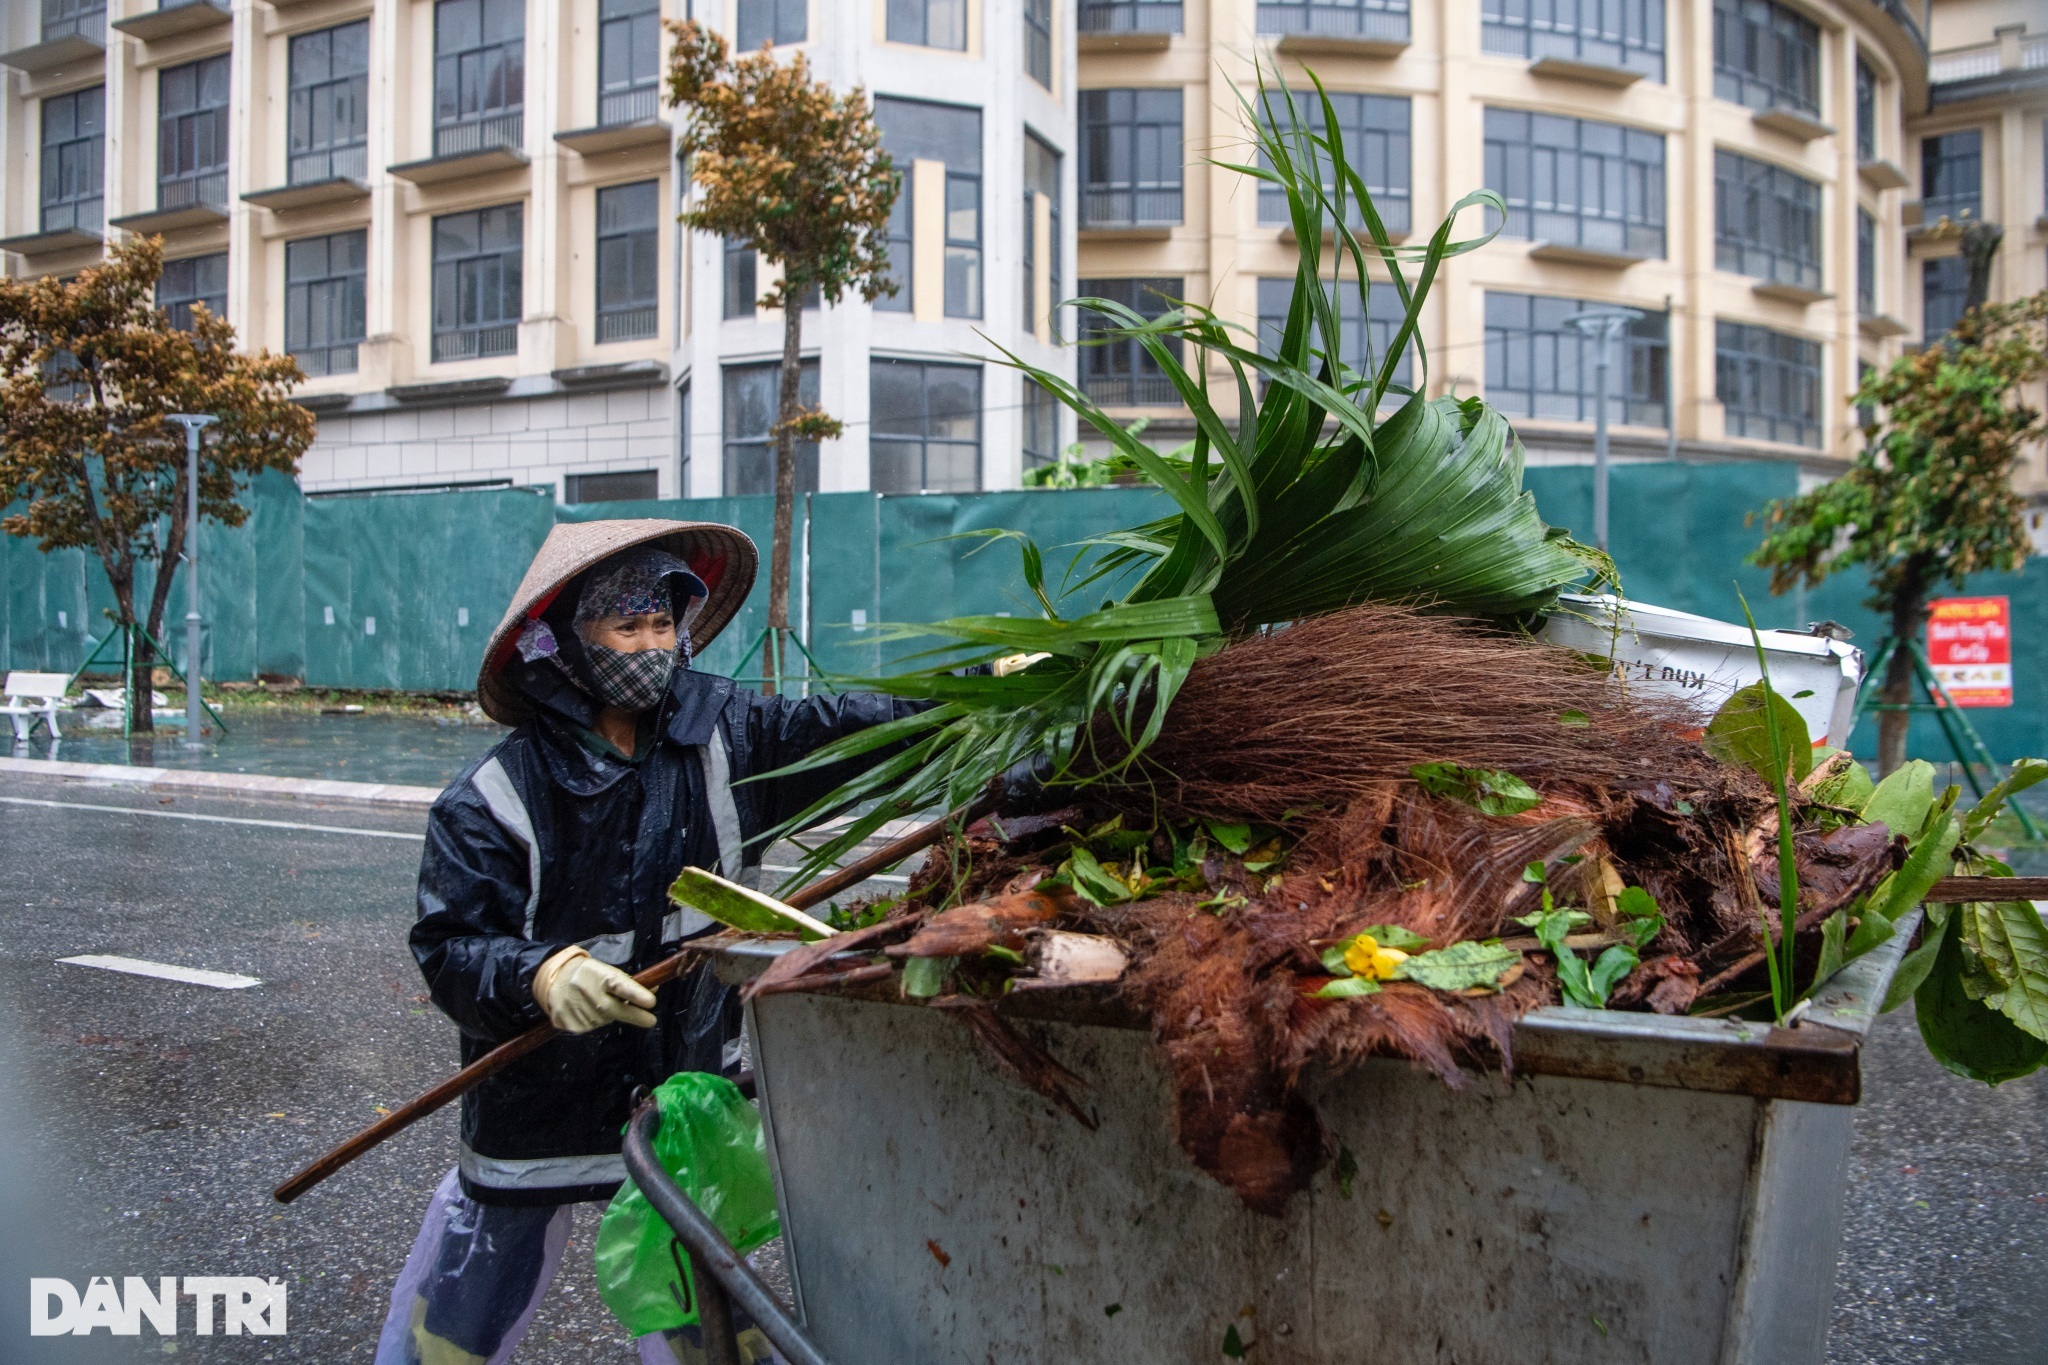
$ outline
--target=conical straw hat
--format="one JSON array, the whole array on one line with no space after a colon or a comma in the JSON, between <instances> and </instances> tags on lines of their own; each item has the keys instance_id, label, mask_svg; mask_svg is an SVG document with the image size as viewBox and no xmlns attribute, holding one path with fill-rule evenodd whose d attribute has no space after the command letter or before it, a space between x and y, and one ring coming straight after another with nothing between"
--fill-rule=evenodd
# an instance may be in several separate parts
<instances>
[{"instance_id":1,"label":"conical straw hat","mask_svg":"<svg viewBox=\"0 0 2048 1365\"><path fill-rule=\"evenodd\" d=\"M495 720L514 726L533 715L532 703L502 676L525 622L545 611L561 588L582 571L623 550L654 542L686 561L709 589L709 598L690 628L693 650L700 652L732 619L746 599L757 573L758 551L750 538L733 526L645 518L557 524L553 527L523 578L504 617L491 636L479 674L477 690L481 707Z\"/></svg>"}]
</instances>

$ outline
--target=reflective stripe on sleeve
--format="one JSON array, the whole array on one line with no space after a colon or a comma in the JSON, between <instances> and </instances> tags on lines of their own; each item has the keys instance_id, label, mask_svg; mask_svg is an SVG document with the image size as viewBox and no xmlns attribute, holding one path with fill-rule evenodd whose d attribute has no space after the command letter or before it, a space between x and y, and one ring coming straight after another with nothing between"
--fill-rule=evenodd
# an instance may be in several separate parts
<instances>
[{"instance_id":1,"label":"reflective stripe on sleeve","mask_svg":"<svg viewBox=\"0 0 2048 1365\"><path fill-rule=\"evenodd\" d=\"M541 879L540 856L528 811L500 760L494 755L473 774L472 782L484 799L492 815L505 830L525 845L528 854L529 890L524 912L524 934L530 940L534 934Z\"/></svg>"}]
</instances>

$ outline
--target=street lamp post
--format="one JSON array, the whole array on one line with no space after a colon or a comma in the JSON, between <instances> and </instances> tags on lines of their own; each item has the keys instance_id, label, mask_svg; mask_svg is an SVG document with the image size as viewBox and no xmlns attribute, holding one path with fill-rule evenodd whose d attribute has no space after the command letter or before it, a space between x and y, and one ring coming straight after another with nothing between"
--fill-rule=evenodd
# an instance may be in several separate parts
<instances>
[{"instance_id":1,"label":"street lamp post","mask_svg":"<svg viewBox=\"0 0 2048 1365\"><path fill-rule=\"evenodd\" d=\"M1596 547L1605 552L1609 547L1609 475L1608 396L1613 344L1629 324L1645 315L1640 310L1618 307L1595 307L1574 313L1564 320L1577 327L1583 338L1595 342L1596 400L1594 451L1593 534Z\"/></svg>"},{"instance_id":2,"label":"street lamp post","mask_svg":"<svg viewBox=\"0 0 2048 1365\"><path fill-rule=\"evenodd\" d=\"M200 595L197 546L199 523L199 453L201 430L219 420L211 415L173 414L168 418L184 427L186 434L187 460L187 514L183 553L188 579L186 687L186 743L189 748L201 746L203 707L200 687L201 633Z\"/></svg>"}]
</instances>

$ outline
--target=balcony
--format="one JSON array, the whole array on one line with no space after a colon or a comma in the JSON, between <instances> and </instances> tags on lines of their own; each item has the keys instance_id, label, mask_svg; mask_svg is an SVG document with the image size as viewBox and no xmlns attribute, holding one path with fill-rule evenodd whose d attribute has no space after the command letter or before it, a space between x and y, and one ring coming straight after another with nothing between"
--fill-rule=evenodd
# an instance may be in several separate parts
<instances>
[{"instance_id":1,"label":"balcony","mask_svg":"<svg viewBox=\"0 0 2048 1365\"><path fill-rule=\"evenodd\" d=\"M1278 51L1289 56L1333 56L1388 57L1397 56L1410 45L1410 18L1407 0L1356 0L1352 3L1319 3L1315 0L1260 0L1256 29L1261 36L1278 36Z\"/></svg>"},{"instance_id":2,"label":"balcony","mask_svg":"<svg viewBox=\"0 0 2048 1365\"><path fill-rule=\"evenodd\" d=\"M1080 229L1087 234L1113 232L1119 235L1166 236L1183 221L1183 192L1180 186L1169 188L1084 188Z\"/></svg>"},{"instance_id":3,"label":"balcony","mask_svg":"<svg viewBox=\"0 0 2048 1365\"><path fill-rule=\"evenodd\" d=\"M99 64L104 62L106 39L106 5L83 5L65 0L43 0L40 42L0 56L0 64L28 74L37 74L85 63Z\"/></svg>"},{"instance_id":4,"label":"balcony","mask_svg":"<svg viewBox=\"0 0 2048 1365\"><path fill-rule=\"evenodd\" d=\"M2024 23L1998 27L1993 41L1932 53L1929 62L1930 99L1936 106L2048 87L2048 34L2027 35Z\"/></svg>"},{"instance_id":5,"label":"balcony","mask_svg":"<svg viewBox=\"0 0 2048 1365\"><path fill-rule=\"evenodd\" d=\"M389 167L391 174L420 186L523 167L529 163L523 151L523 111L514 111L435 127L434 157Z\"/></svg>"},{"instance_id":6,"label":"balcony","mask_svg":"<svg viewBox=\"0 0 2048 1365\"><path fill-rule=\"evenodd\" d=\"M599 123L592 127L555 133L557 143L585 155L592 155L639 146L667 143L672 136L672 126L659 118L658 86L648 85L600 94L598 107Z\"/></svg>"},{"instance_id":7,"label":"balcony","mask_svg":"<svg viewBox=\"0 0 2048 1365\"><path fill-rule=\"evenodd\" d=\"M362 143L296 152L290 155L286 185L243 194L243 201L276 211L363 198L370 193L367 183L367 147Z\"/></svg>"},{"instance_id":8,"label":"balcony","mask_svg":"<svg viewBox=\"0 0 2048 1365\"><path fill-rule=\"evenodd\" d=\"M1080 51L1161 51L1169 47L1173 36L1183 32L1183 7L1179 0L1164 4L1156 0L1117 0L1113 2L1082 3L1078 17L1078 45Z\"/></svg>"},{"instance_id":9,"label":"balcony","mask_svg":"<svg viewBox=\"0 0 2048 1365\"><path fill-rule=\"evenodd\" d=\"M154 42L197 30L226 24L232 19L227 4L222 0L172 0L113 23L111 27L144 41Z\"/></svg>"},{"instance_id":10,"label":"balcony","mask_svg":"<svg viewBox=\"0 0 2048 1365\"><path fill-rule=\"evenodd\" d=\"M149 235L225 222L227 218L227 171L224 166L159 181L158 208L112 220L112 226L140 234Z\"/></svg>"},{"instance_id":11,"label":"balcony","mask_svg":"<svg viewBox=\"0 0 2048 1365\"><path fill-rule=\"evenodd\" d=\"M1082 378L1082 387L1086 395L1099 406L1107 408L1150 406L1181 406L1180 395L1168 378L1158 374L1088 375Z\"/></svg>"},{"instance_id":12,"label":"balcony","mask_svg":"<svg viewBox=\"0 0 2048 1365\"><path fill-rule=\"evenodd\" d=\"M1751 121L1757 126L1780 134L1801 142L1809 142L1835 134L1836 128L1801 110L1783 105L1754 110Z\"/></svg>"}]
</instances>

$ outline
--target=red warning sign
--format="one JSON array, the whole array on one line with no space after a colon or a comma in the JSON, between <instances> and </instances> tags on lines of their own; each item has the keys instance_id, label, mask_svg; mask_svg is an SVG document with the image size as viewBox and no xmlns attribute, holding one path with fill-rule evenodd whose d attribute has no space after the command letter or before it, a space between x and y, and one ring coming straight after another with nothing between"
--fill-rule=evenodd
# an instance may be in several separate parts
<instances>
[{"instance_id":1,"label":"red warning sign","mask_svg":"<svg viewBox=\"0 0 2048 1365\"><path fill-rule=\"evenodd\" d=\"M2004 596L1940 598L1931 603L1926 629L1928 658L1935 675L1958 707L2010 707L2013 703L2009 599Z\"/></svg>"}]
</instances>

